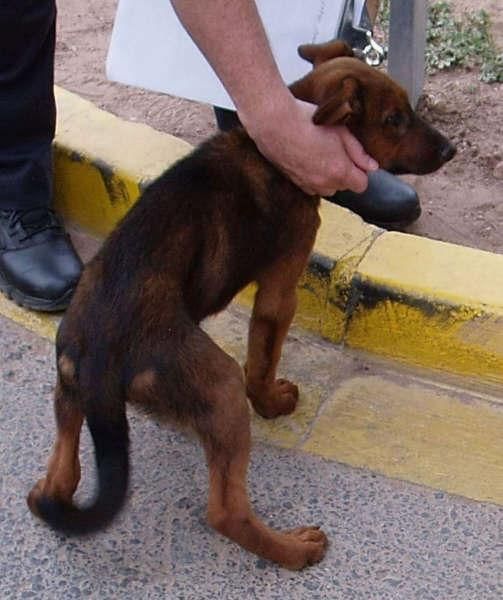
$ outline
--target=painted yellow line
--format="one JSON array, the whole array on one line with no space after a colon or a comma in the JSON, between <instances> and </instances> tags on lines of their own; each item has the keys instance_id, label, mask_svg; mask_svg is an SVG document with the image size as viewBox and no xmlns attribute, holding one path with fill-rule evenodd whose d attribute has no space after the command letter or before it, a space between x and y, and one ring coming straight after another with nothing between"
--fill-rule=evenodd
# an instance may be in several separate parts
<instances>
[{"instance_id":1,"label":"painted yellow line","mask_svg":"<svg viewBox=\"0 0 503 600\"><path fill-rule=\"evenodd\" d=\"M367 468L390 477L402 479L478 500L503 504L503 406L484 401L473 396L462 396L415 383L399 385L391 380L376 376L351 378L339 387L315 423L309 437L302 447L306 451L356 467Z\"/></svg>"},{"instance_id":2,"label":"painted yellow line","mask_svg":"<svg viewBox=\"0 0 503 600\"><path fill-rule=\"evenodd\" d=\"M20 307L10 301L0 293L0 315L15 322L43 338L54 341L60 318L60 315L56 315L48 313L40 313L27 310Z\"/></svg>"},{"instance_id":3,"label":"painted yellow line","mask_svg":"<svg viewBox=\"0 0 503 600\"><path fill-rule=\"evenodd\" d=\"M290 373L302 385L300 402L294 414L270 421L255 416L252 425L254 439L286 448L294 448L355 467L368 469L386 476L412 482L477 500L503 504L503 404L498 404L497 398L424 381L399 372L375 373L375 366L370 375L347 377L341 372L334 383L334 389L327 390L318 384L325 378L314 362L309 381L301 381L295 371ZM25 311L0 297L0 313L48 339L53 340L58 318ZM210 330L216 341L227 351L243 360L244 344L233 341L231 322L223 314ZM306 354L313 350L312 341L306 341ZM226 332L225 339L221 337L222 331Z\"/></svg>"}]
</instances>

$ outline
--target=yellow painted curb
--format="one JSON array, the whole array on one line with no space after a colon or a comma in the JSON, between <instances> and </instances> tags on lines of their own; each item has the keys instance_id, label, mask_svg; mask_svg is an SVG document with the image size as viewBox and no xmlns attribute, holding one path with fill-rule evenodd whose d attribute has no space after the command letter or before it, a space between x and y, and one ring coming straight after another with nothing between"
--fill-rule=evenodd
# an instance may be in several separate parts
<instances>
[{"instance_id":1,"label":"yellow painted curb","mask_svg":"<svg viewBox=\"0 0 503 600\"><path fill-rule=\"evenodd\" d=\"M416 364L480 378L503 384L503 256L450 244L398 233L385 233L376 240L359 265L355 273L352 286L353 302L345 340L348 345Z\"/></svg>"},{"instance_id":2,"label":"yellow painted curb","mask_svg":"<svg viewBox=\"0 0 503 600\"><path fill-rule=\"evenodd\" d=\"M416 364L503 383L503 256L403 234L385 232L368 224L344 209L323 201L321 209L322 223L310 265L299 286L299 304L296 323L330 340ZM142 125L125 122L101 110L71 93L57 89L58 121L56 144L56 204L65 216L96 234L106 234L134 202L145 184L189 151L190 145ZM254 291L252 286L239 295L239 300L250 303Z\"/></svg>"},{"instance_id":3,"label":"yellow painted curb","mask_svg":"<svg viewBox=\"0 0 503 600\"><path fill-rule=\"evenodd\" d=\"M142 124L127 122L97 108L91 103L64 89L56 88L57 112L58 116L55 143L55 205L60 214L91 232L103 236L107 234L138 198L142 187L191 150L191 145L177 138L158 132Z\"/></svg>"}]
</instances>

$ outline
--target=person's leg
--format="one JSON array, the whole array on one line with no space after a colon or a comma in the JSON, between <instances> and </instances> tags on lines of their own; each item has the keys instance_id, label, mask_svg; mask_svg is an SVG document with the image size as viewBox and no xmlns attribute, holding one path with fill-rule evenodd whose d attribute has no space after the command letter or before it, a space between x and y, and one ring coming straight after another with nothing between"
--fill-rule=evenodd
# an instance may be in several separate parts
<instances>
[{"instance_id":1,"label":"person's leg","mask_svg":"<svg viewBox=\"0 0 503 600\"><path fill-rule=\"evenodd\" d=\"M371 23L375 23L379 9L380 4L379 0L367 0L366 3L367 12L368 12Z\"/></svg>"},{"instance_id":2,"label":"person's leg","mask_svg":"<svg viewBox=\"0 0 503 600\"><path fill-rule=\"evenodd\" d=\"M61 225L50 209L52 198L52 143L55 127L55 107L53 82L56 7L54 0L0 0L0 289L20 304L38 310L59 310L66 307L79 277L82 265Z\"/></svg>"},{"instance_id":3,"label":"person's leg","mask_svg":"<svg viewBox=\"0 0 503 600\"><path fill-rule=\"evenodd\" d=\"M236 112L231 110L214 106L214 112L217 124L220 131L228 131L233 128L241 124Z\"/></svg>"}]
</instances>

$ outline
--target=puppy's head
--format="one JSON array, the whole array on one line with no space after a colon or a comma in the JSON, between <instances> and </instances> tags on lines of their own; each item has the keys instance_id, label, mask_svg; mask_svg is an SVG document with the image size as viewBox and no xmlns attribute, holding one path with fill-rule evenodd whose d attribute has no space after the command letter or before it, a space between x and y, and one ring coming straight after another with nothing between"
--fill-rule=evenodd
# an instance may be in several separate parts
<instances>
[{"instance_id":1,"label":"puppy's head","mask_svg":"<svg viewBox=\"0 0 503 600\"><path fill-rule=\"evenodd\" d=\"M337 41L319 45L312 44L299 46L299 55L313 64L313 70L290 87L295 96L318 106L313 118L314 123L322 125L346 125L362 144L368 154L377 160L380 167L393 173L406 173L425 174L436 170L453 157L456 151L454 146L439 132L416 115L409 102L406 92L386 74L353 57L352 50L343 42Z\"/></svg>"}]
</instances>

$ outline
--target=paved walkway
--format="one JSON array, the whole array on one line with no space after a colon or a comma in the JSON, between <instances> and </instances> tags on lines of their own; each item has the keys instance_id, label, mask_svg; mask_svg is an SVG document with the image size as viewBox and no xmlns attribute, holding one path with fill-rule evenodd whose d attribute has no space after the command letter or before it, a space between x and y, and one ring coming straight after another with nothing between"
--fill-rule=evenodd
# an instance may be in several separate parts
<instances>
[{"instance_id":1,"label":"paved walkway","mask_svg":"<svg viewBox=\"0 0 503 600\"><path fill-rule=\"evenodd\" d=\"M268 599L457 600L500 600L503 596L503 508L398 481L294 450L279 449L260 442L255 445L249 479L254 507L263 518L280 529L307 523L321 524L332 542L325 560L318 566L293 574L252 556L211 531L205 523L206 473L203 456L195 441L130 412L133 472L131 497L123 513L108 531L91 538L68 540L53 533L30 516L23 498L44 465L53 435L51 395L54 378L53 344L0 317L0 463L0 599L32 598L53 600L79 598L114 599ZM93 478L92 457L87 436L83 437L83 477L80 499L91 493ZM346 361L365 372L357 357L346 357Z\"/></svg>"}]
</instances>

